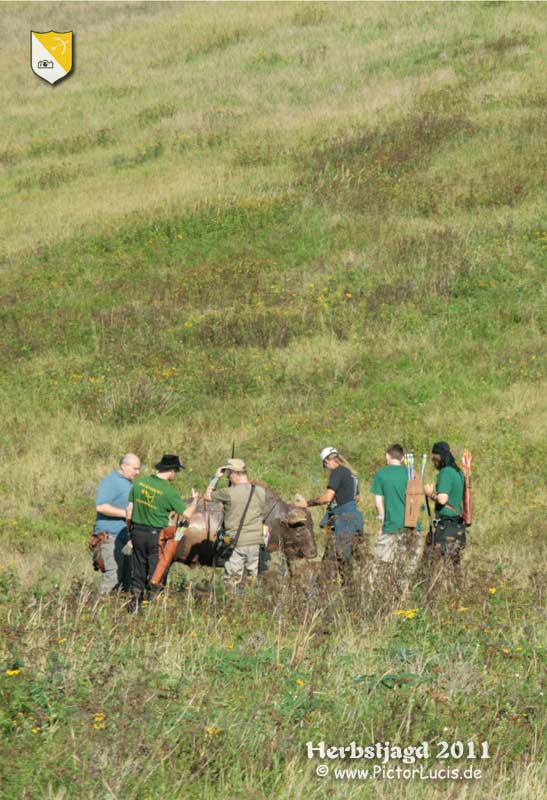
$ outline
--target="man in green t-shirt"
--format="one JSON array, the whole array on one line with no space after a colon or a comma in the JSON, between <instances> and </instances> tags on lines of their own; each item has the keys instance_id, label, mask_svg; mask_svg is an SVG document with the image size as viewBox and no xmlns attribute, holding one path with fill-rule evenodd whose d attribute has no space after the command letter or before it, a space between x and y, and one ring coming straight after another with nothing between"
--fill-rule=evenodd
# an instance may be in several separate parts
<instances>
[{"instance_id":1,"label":"man in green t-shirt","mask_svg":"<svg viewBox=\"0 0 547 800\"><path fill-rule=\"evenodd\" d=\"M442 556L448 556L451 564L456 569L460 567L461 553L466 543L466 528L463 516L463 499L465 482L463 472L459 469L451 452L448 443L441 441L434 444L432 448L432 461L435 467L439 471L435 487L431 484L427 484L424 488L425 494L435 501L435 528L434 545L439 549Z\"/></svg>"},{"instance_id":2,"label":"man in green t-shirt","mask_svg":"<svg viewBox=\"0 0 547 800\"><path fill-rule=\"evenodd\" d=\"M371 492L374 496L376 510L380 526L378 537L374 548L371 575L372 583L378 577L380 564L389 565L390 580L398 582L402 579L407 583L416 567L420 549L419 525L416 530L404 527L406 489L408 480L407 469L403 464L404 452L401 444L394 444L387 448L385 457L387 465L376 472L372 483Z\"/></svg>"},{"instance_id":3,"label":"man in green t-shirt","mask_svg":"<svg viewBox=\"0 0 547 800\"><path fill-rule=\"evenodd\" d=\"M132 583L133 607L136 611L146 589L150 590L150 580L158 563L159 553L159 535L162 529L169 524L169 515L173 512L187 520L191 519L197 507L198 495L192 490L192 503L186 507L179 493L170 483L183 467L177 455L166 454L154 468L158 471L152 475L140 477L134 482L130 491L126 517L132 521L131 538L133 546L132 561Z\"/></svg>"}]
</instances>

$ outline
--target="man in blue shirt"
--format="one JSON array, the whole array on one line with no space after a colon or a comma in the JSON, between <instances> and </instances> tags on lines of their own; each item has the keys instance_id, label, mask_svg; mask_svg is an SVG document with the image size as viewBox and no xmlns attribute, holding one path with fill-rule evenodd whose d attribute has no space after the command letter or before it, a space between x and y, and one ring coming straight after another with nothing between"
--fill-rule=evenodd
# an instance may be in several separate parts
<instances>
[{"instance_id":1,"label":"man in blue shirt","mask_svg":"<svg viewBox=\"0 0 547 800\"><path fill-rule=\"evenodd\" d=\"M126 510L133 479L139 474L141 467L140 459L132 452L121 457L118 469L114 470L100 482L96 497L96 512L95 533L105 532L107 538L101 545L101 553L104 564L103 578L99 588L100 594L105 595L119 588L129 590L131 577L130 572L131 558L122 552L128 541L128 533L126 519Z\"/></svg>"}]
</instances>

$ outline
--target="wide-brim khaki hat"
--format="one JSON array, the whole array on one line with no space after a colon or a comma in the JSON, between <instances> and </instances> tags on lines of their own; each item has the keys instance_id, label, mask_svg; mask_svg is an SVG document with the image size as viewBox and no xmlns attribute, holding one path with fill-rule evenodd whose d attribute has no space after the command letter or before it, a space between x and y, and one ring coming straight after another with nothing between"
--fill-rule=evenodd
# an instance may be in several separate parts
<instances>
[{"instance_id":1,"label":"wide-brim khaki hat","mask_svg":"<svg viewBox=\"0 0 547 800\"><path fill-rule=\"evenodd\" d=\"M232 472L246 472L247 470L245 463L242 459L232 458L227 461L227 463L220 469Z\"/></svg>"}]
</instances>

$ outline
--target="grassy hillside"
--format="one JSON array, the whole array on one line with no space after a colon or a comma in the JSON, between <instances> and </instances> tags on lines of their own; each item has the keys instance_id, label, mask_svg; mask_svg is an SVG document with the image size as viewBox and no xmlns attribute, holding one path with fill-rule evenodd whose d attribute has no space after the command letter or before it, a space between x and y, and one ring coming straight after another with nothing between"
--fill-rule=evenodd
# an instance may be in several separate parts
<instances>
[{"instance_id":1,"label":"grassy hillside","mask_svg":"<svg viewBox=\"0 0 547 800\"><path fill-rule=\"evenodd\" d=\"M4 678L8 710L2 722L11 771L8 796L65 797L148 797L158 789L167 797L349 796L435 797L431 784L318 782L302 754L302 743L318 735L348 744L363 729L371 741L390 737L410 744L448 729L453 739L491 736L497 755L485 783L466 784L455 797L534 797L541 724L537 606L542 602L540 566L545 554L545 229L546 15L542 4L307 4L17 3L1 8L3 141L0 151L0 271L2 456L3 624L13 626L0 651L5 670L23 669ZM88 598L92 579L81 543L90 526L96 482L122 452L135 449L149 466L164 452L178 452L189 467L178 488L203 490L211 472L235 447L254 472L289 498L296 490L316 493L320 447L333 443L357 466L365 488L392 440L420 454L439 438L474 451L477 517L468 546L469 597L425 611L408 620L381 622L336 600L322 639L323 615L298 634L282 602L272 617L267 598L225 608L223 599L202 606L185 593L183 618L178 594L141 628L129 627L119 608L96 609ZM28 30L75 30L76 71L53 89L34 75L28 66ZM353 703L356 677L410 671L425 681L365 694L350 713L335 702ZM110 664L97 694L106 707L128 687L123 711L92 739L96 686L85 674L90 664ZM139 758L114 744L134 737L158 770L137 778ZM226 763L226 741L204 730L222 728L229 740L244 726L242 755ZM37 780L18 759L29 741L45 775ZM292 659L295 637L315 636L321 645ZM468 622L443 635L459 606L472 609ZM39 718L39 733L13 722L19 712ZM363 504L371 541L377 529L367 490ZM231 687L236 680L254 683L252 703ZM139 702L142 677L149 681L151 711ZM274 741L275 753L263 761L264 743ZM69 655L59 652L59 640L72 642ZM219 674L230 688L216 693ZM203 676L197 692L189 676ZM102 758L99 779L91 765ZM76 735L82 751L67 745Z\"/></svg>"}]
</instances>

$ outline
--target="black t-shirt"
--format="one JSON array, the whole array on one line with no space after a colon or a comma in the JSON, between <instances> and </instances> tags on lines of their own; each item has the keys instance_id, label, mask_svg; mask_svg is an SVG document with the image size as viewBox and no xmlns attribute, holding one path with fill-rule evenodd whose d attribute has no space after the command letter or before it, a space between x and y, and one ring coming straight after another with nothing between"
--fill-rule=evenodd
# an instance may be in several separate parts
<instances>
[{"instance_id":1,"label":"black t-shirt","mask_svg":"<svg viewBox=\"0 0 547 800\"><path fill-rule=\"evenodd\" d=\"M335 491L335 495L334 502L339 506L355 499L359 492L358 482L357 479L347 467L340 465L331 471L328 488Z\"/></svg>"}]
</instances>

